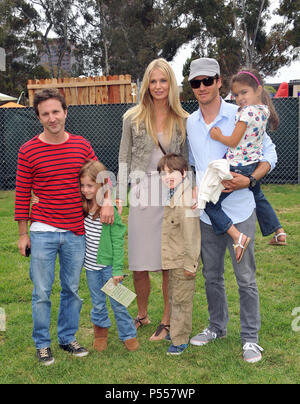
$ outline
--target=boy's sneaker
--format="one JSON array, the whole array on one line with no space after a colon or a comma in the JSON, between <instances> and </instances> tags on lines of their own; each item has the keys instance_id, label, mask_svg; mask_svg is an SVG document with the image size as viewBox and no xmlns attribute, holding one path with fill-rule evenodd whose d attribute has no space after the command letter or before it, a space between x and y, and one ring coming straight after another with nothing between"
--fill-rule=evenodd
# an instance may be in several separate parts
<instances>
[{"instance_id":1,"label":"boy's sneaker","mask_svg":"<svg viewBox=\"0 0 300 404\"><path fill-rule=\"evenodd\" d=\"M259 346L259 345L255 343L248 342L244 344L243 349L244 350L243 355L245 361L249 363L254 363L260 361L262 358L261 352L263 351L263 348Z\"/></svg>"},{"instance_id":2,"label":"boy's sneaker","mask_svg":"<svg viewBox=\"0 0 300 404\"><path fill-rule=\"evenodd\" d=\"M190 343L193 345L197 346L201 346L205 345L210 342L213 341L218 338L222 338L226 337L226 332L223 334L218 335L218 334L206 328L203 332L198 334L195 336L191 338Z\"/></svg>"},{"instance_id":3,"label":"boy's sneaker","mask_svg":"<svg viewBox=\"0 0 300 404\"><path fill-rule=\"evenodd\" d=\"M187 349L188 345L189 344L183 344L176 346L172 344L171 344L167 352L167 355L180 355Z\"/></svg>"},{"instance_id":4,"label":"boy's sneaker","mask_svg":"<svg viewBox=\"0 0 300 404\"><path fill-rule=\"evenodd\" d=\"M48 366L54 363L54 359L52 355L51 350L50 348L42 348L36 350L36 354L38 358L40 363L46 366Z\"/></svg>"},{"instance_id":5,"label":"boy's sneaker","mask_svg":"<svg viewBox=\"0 0 300 404\"><path fill-rule=\"evenodd\" d=\"M66 345L59 345L61 349L62 349L68 352L77 357L83 357L87 356L89 352L83 347L82 347L76 340L71 343Z\"/></svg>"}]
</instances>

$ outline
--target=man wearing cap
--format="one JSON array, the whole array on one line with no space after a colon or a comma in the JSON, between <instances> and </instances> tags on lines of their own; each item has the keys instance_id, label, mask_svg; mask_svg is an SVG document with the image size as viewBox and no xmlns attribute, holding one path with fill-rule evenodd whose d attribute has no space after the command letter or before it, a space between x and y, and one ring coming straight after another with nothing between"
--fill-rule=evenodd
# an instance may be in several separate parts
<instances>
[{"instance_id":1,"label":"man wearing cap","mask_svg":"<svg viewBox=\"0 0 300 404\"><path fill-rule=\"evenodd\" d=\"M263 350L258 344L258 334L260 327L259 298L256 280L256 269L254 253L254 242L256 226L255 204L253 193L249 190L251 186L249 178L237 173L232 173L233 179L229 181L224 181L225 192L232 192L222 203L222 208L231 219L239 231L250 236L251 240L242 261L238 264L235 258L231 239L227 234L221 235L215 235L210 220L204 211L200 218L202 241L201 250L209 315L210 320L207 328L202 332L191 339L191 345L202 346L218 338L226 337L227 332L227 324L229 320L227 301L224 282L224 260L226 249L229 248L236 277L239 288L240 302L241 337L243 346L243 356L245 361L252 363L259 361ZM191 63L189 80L195 96L199 104L199 109L188 118L187 125L187 134L190 152L190 164L196 168L197 183L199 184L209 163L214 160L222 158L226 152L226 146L219 142L212 140L209 132L212 127L217 126L221 129L223 134L228 136L232 134L235 125L236 105L226 103L220 96L220 88L222 84L219 64L215 59L207 58L198 58ZM264 135L264 160L260 162L257 168L252 175L256 180L262 179L275 165L277 161L275 147L268 135Z\"/></svg>"}]
</instances>

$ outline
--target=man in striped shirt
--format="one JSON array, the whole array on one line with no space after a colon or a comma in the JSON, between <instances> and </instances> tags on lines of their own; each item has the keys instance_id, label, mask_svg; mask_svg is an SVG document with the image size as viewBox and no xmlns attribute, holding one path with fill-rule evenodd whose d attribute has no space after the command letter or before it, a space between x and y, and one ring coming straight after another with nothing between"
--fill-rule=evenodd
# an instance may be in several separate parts
<instances>
[{"instance_id":1,"label":"man in striped shirt","mask_svg":"<svg viewBox=\"0 0 300 404\"><path fill-rule=\"evenodd\" d=\"M30 276L34 286L32 297L33 325L33 337L37 350L37 355L41 363L49 365L54 362L50 348L50 327L51 307L50 296L54 278L56 257L59 253L61 288L61 295L57 329L59 343L61 348L79 357L88 355L88 351L79 345L75 338L75 334L78 330L80 313L82 302L78 294L78 287L85 254L84 223L81 199L78 182L78 174L81 167L87 159L97 159L90 143L81 136L73 135L65 131L65 123L67 115L67 108L64 98L57 90L47 89L35 94L34 105L35 111L39 120L43 127L43 132L21 146L19 153L16 183L15 219L18 223L20 236L18 244L21 255L26 256L26 249L31 248ZM105 223L111 223L113 219L113 206L106 206L102 211L101 220ZM39 198L39 203L35 204L30 211L31 191ZM28 220L31 220L30 238L28 234Z\"/></svg>"}]
</instances>

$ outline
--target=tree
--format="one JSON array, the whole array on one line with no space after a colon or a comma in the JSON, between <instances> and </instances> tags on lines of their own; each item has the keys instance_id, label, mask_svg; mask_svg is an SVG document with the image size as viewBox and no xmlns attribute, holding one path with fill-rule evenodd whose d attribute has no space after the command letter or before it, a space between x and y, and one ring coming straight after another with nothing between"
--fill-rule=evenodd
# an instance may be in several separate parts
<instances>
[{"instance_id":1,"label":"tree","mask_svg":"<svg viewBox=\"0 0 300 404\"><path fill-rule=\"evenodd\" d=\"M66 51L71 52L71 45L76 37L77 21L78 15L76 12L76 1L68 0L55 0L50 2L46 0L27 0L28 9L34 7L35 13L31 19L31 24L33 25L36 38L36 44L39 56L42 52L46 52L48 56L50 73L51 77L61 77L62 73L62 61ZM54 55L57 56L54 61ZM54 47L55 52L52 51Z\"/></svg>"},{"instance_id":2,"label":"tree","mask_svg":"<svg viewBox=\"0 0 300 404\"><path fill-rule=\"evenodd\" d=\"M286 39L282 34L282 26L275 24L267 35L266 28L266 22L270 17L269 11L270 3L268 0L257 0L249 2L243 0L233 2L234 7L239 6L234 12L235 26L235 30L243 51L241 61L245 67L256 67L263 75L271 75L284 65L288 65L291 61L290 55L287 52L289 45Z\"/></svg>"},{"instance_id":3,"label":"tree","mask_svg":"<svg viewBox=\"0 0 300 404\"><path fill-rule=\"evenodd\" d=\"M171 61L181 45L193 38L187 30L174 12L172 5L169 1L153 0L126 0L121 2L117 0L83 0L80 7L81 14L85 21L85 38L82 43L78 45L87 70L97 71L101 69L103 74L121 74L130 73L134 79L142 79L146 67L154 58L163 57Z\"/></svg>"},{"instance_id":4,"label":"tree","mask_svg":"<svg viewBox=\"0 0 300 404\"><path fill-rule=\"evenodd\" d=\"M269 0L254 0L250 2L245 0L233 0L229 1L219 0L183 0L179 7L179 1L173 0L173 4L177 5L179 10L188 10L191 19L187 22L187 29L191 23L194 39L194 52L199 56L214 57L219 61L223 78L223 95L229 92L229 78L242 67L255 67L264 75L271 75L284 65L288 65L291 61L291 57L288 51L289 44L286 38L282 35L283 31L282 27L274 25L268 34L266 30L266 21L270 18L269 11L270 4ZM195 20L199 21L199 30L195 33Z\"/></svg>"},{"instance_id":5,"label":"tree","mask_svg":"<svg viewBox=\"0 0 300 404\"><path fill-rule=\"evenodd\" d=\"M46 72L38 65L38 59L32 46L34 35L31 28L31 19L34 15L35 11L31 8L22 0L0 0L0 46L6 50L6 72L0 72L0 84L1 92L7 93L18 97L22 91L26 91L27 80L34 77L38 78L47 76Z\"/></svg>"},{"instance_id":6,"label":"tree","mask_svg":"<svg viewBox=\"0 0 300 404\"><path fill-rule=\"evenodd\" d=\"M245 0L233 0L232 5L234 9L233 13L234 27L236 35L239 40L244 52L245 62L245 67L253 67L255 60L256 50L259 40L261 44L265 42L266 36L262 29L263 28L262 15L268 5L268 1L263 0L248 2Z\"/></svg>"},{"instance_id":7,"label":"tree","mask_svg":"<svg viewBox=\"0 0 300 404\"><path fill-rule=\"evenodd\" d=\"M146 67L154 58L163 57L169 61L173 59L181 45L192 42L195 57L204 56L216 58L220 64L223 77L223 89L226 94L230 76L243 66L256 67L265 75L272 75L283 65L288 65L293 57L297 56L296 48L300 42L299 0L280 0L280 7L276 12L284 18L284 23L274 25L268 33L266 29L266 22L270 17L270 0L264 0L115 0L18 0L0 0L0 45L6 49L9 69L5 74L1 73L0 80L4 88L10 89L17 83L24 83L25 75L31 74L31 78L36 78L43 72L38 66L41 53L46 49L49 61L49 75L59 78L62 74L62 60L66 52L72 49L77 59L72 74L76 76L82 74L90 75L131 74L134 80L142 78ZM58 58L54 61L50 46L56 46Z\"/></svg>"},{"instance_id":8,"label":"tree","mask_svg":"<svg viewBox=\"0 0 300 404\"><path fill-rule=\"evenodd\" d=\"M155 30L155 22L160 18L155 7L155 1L147 0L142 1L130 0L120 2L119 0L86 0L80 3L81 13L86 23L85 29L86 33L85 38L82 43L77 46L81 54L86 57L85 69L99 72L100 69L104 75L115 74L124 74L129 73L135 78L141 77L141 75L146 63L151 59L157 56L158 51L156 42L157 38Z\"/></svg>"},{"instance_id":9,"label":"tree","mask_svg":"<svg viewBox=\"0 0 300 404\"><path fill-rule=\"evenodd\" d=\"M279 8L276 13L281 16L286 20L281 24L277 27L282 31L285 38L292 47L296 48L294 57L299 56L300 52L300 4L300 0L281 0Z\"/></svg>"}]
</instances>

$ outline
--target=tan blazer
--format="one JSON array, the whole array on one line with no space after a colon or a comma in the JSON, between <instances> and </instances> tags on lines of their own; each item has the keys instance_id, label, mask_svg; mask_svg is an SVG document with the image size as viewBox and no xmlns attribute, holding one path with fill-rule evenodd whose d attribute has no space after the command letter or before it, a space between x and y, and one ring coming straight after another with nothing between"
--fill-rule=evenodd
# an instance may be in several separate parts
<instances>
[{"instance_id":1,"label":"tan blazer","mask_svg":"<svg viewBox=\"0 0 300 404\"><path fill-rule=\"evenodd\" d=\"M147 168L154 148L157 147L152 137L147 134L146 128L144 123L141 123L137 131L135 122L132 122L131 117L123 120L123 129L119 152L119 167L117 187L117 198L120 199L125 200L127 196L127 187L130 180L130 173L138 173L139 179L145 174ZM175 128L174 131L169 148L169 152L179 154L183 156L188 162L188 148L186 142L182 143L182 138L180 128Z\"/></svg>"},{"instance_id":2,"label":"tan blazer","mask_svg":"<svg viewBox=\"0 0 300 404\"><path fill-rule=\"evenodd\" d=\"M176 191L170 202L170 206L165 206L162 228L162 269L173 269L182 268L188 271L196 273L200 260L200 248L201 243L200 224L199 209L194 210L190 209L193 204L192 197L192 189L189 180L186 178Z\"/></svg>"}]
</instances>

